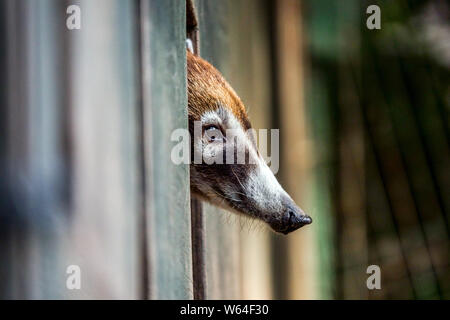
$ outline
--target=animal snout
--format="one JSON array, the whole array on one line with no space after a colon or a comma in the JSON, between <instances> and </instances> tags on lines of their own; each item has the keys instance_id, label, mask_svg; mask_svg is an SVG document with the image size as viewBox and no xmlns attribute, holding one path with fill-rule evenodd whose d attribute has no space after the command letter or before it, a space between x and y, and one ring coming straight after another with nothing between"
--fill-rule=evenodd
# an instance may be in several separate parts
<instances>
[{"instance_id":1,"label":"animal snout","mask_svg":"<svg viewBox=\"0 0 450 320\"><path fill-rule=\"evenodd\" d=\"M284 212L283 212L280 223L276 224L272 226L275 231L280 233L287 234L300 228L305 225L312 224L312 218L304 213L302 210L291 201L289 201Z\"/></svg>"},{"instance_id":2,"label":"animal snout","mask_svg":"<svg viewBox=\"0 0 450 320\"><path fill-rule=\"evenodd\" d=\"M293 207L295 208L288 208L287 211L284 216L285 221L286 229L285 234L289 233L296 230L305 225L313 223L312 222L312 218L309 216L303 213L303 211L297 207Z\"/></svg>"}]
</instances>

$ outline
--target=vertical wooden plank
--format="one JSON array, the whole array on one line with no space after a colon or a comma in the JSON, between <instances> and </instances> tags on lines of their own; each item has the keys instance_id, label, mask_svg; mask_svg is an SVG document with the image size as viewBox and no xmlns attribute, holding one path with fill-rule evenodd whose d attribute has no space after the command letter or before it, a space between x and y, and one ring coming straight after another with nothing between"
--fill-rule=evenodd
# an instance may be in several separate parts
<instances>
[{"instance_id":1,"label":"vertical wooden plank","mask_svg":"<svg viewBox=\"0 0 450 320\"><path fill-rule=\"evenodd\" d=\"M4 50L1 58L4 72L2 77L7 85L2 96L1 113L5 120L1 142L1 173L2 179L0 212L1 244L0 253L1 267L0 282L4 283L0 295L6 298L60 298L66 290L64 277L66 268L61 262L60 244L65 235L59 227L67 221L68 214L67 179L68 175L64 120L67 110L65 100L67 70L65 66L65 44L63 35L65 27L65 17L62 10L62 2L54 0L46 0L41 2L15 1L1 1L1 11L4 15L1 42Z\"/></svg>"},{"instance_id":2,"label":"vertical wooden plank","mask_svg":"<svg viewBox=\"0 0 450 320\"><path fill-rule=\"evenodd\" d=\"M277 1L276 12L276 51L278 70L278 83L280 116L281 158L281 166L282 184L296 203L315 219L315 212L311 212L312 206L309 207L307 190L310 188L311 178L309 174L312 160L307 129L305 98L303 42L303 35L300 2L292 0ZM277 241L276 246L286 246L286 270L288 277L279 281L285 281L284 297L294 299L309 299L318 297L317 279L316 243L315 239L316 235L317 222L290 235L285 239Z\"/></svg>"},{"instance_id":3,"label":"vertical wooden plank","mask_svg":"<svg viewBox=\"0 0 450 320\"><path fill-rule=\"evenodd\" d=\"M202 201L199 199L191 198L191 226L192 248L192 261L193 283L194 299L199 300L203 300L207 299L206 259L205 244L206 246L205 227L205 222ZM199 38L198 21L196 9L193 0L186 0L186 38L192 41L193 51L194 53L199 54Z\"/></svg>"},{"instance_id":4,"label":"vertical wooden plank","mask_svg":"<svg viewBox=\"0 0 450 320\"><path fill-rule=\"evenodd\" d=\"M269 1L248 0L246 1L231 1L228 18L229 38L229 70L227 74L227 78L246 106L254 130L275 128L272 116L272 88L270 44L270 29L273 23L269 19ZM240 270L241 294L240 299L273 299L273 278L271 241L276 235L266 226L261 222L251 221L242 222L240 233Z\"/></svg>"},{"instance_id":5,"label":"vertical wooden plank","mask_svg":"<svg viewBox=\"0 0 450 320\"><path fill-rule=\"evenodd\" d=\"M2 71L2 81L5 86L5 92L2 91L2 102L0 106L2 113L2 123L3 133L0 137L2 144L1 168L2 172L1 216L2 220L0 248L1 260L8 263L1 266L1 279L3 284L0 297L9 299L30 297L26 293L26 280L18 276L17 266L25 262L24 256L20 250L13 250L26 241L24 235L21 239L15 236L19 233L23 236L25 227L19 230L19 225L27 221L27 212L25 206L27 200L23 184L16 183L20 171L25 171L26 165L20 158L20 154L26 152L25 140L27 142L26 131L28 123L26 118L27 106L25 100L24 82L26 75L26 68L18 61L27 59L23 54L27 36L23 33L25 25L19 26L16 20L19 10L25 11L21 2L3 1L1 10L3 27L1 40L2 44ZM23 128L23 133L15 135L16 127ZM16 199L20 200L18 204L25 204L18 206L13 205ZM25 180L27 175L23 174Z\"/></svg>"},{"instance_id":6,"label":"vertical wooden plank","mask_svg":"<svg viewBox=\"0 0 450 320\"><path fill-rule=\"evenodd\" d=\"M208 204L204 203L204 209L206 233L206 257L207 279L208 286L207 291L208 298L213 299L235 299L240 297L239 256L240 251L239 244L239 227L238 223L230 223L230 219L236 218L229 213ZM228 31L227 20L229 17L229 2L219 1L196 1L195 3L198 10L198 14L200 34L200 52L202 57L211 63L216 67L227 77L229 70L229 62L227 54L229 53Z\"/></svg>"},{"instance_id":7,"label":"vertical wooden plank","mask_svg":"<svg viewBox=\"0 0 450 320\"><path fill-rule=\"evenodd\" d=\"M71 68L71 113L73 153L72 211L70 219L64 230L69 234L63 249L68 252L64 260L65 265L74 264L80 266L83 278L82 289L70 291L66 296L74 298L136 298L140 296L139 225L140 220L139 199L138 145L137 141L138 131L139 84L138 80L137 31L133 26L136 16L135 2L99 0L101 1L78 1L82 15L82 23L81 30L66 31L71 40L72 55Z\"/></svg>"},{"instance_id":8,"label":"vertical wooden plank","mask_svg":"<svg viewBox=\"0 0 450 320\"><path fill-rule=\"evenodd\" d=\"M7 141L1 155L7 159L8 194L12 206L2 207L1 211L9 216L5 246L0 252L7 255L8 266L4 275L9 288L1 295L11 298L136 298L138 292L136 196L136 167L135 130L137 105L134 39L131 23L133 14L131 3L114 1L78 2L84 12L82 30L70 31L66 29L65 3L57 0L40 1L10 1L6 4L8 15L7 27L11 32L8 47L8 95L5 101L6 113L9 119ZM81 290L69 291L66 287L66 267L77 264L81 269ZM68 180L71 163L74 170L73 180ZM72 40L72 55L66 46ZM73 161L69 161L68 155L74 155ZM18 208L13 202L23 203ZM69 144L67 130L71 131ZM66 126L70 118L70 128Z\"/></svg>"},{"instance_id":9,"label":"vertical wooden plank","mask_svg":"<svg viewBox=\"0 0 450 320\"><path fill-rule=\"evenodd\" d=\"M193 198L191 198L191 202L192 244L192 260L193 282L193 287L194 299L199 300L204 300L208 298L207 293L206 260L206 241L205 220L203 210L203 205L201 200Z\"/></svg>"},{"instance_id":10,"label":"vertical wooden plank","mask_svg":"<svg viewBox=\"0 0 450 320\"><path fill-rule=\"evenodd\" d=\"M47 31L45 26L37 20L41 12L32 11L35 7L22 1L2 1L2 9L4 27L1 39L3 50L2 63L4 63L2 77L6 84L2 100L2 116L5 122L2 128L1 173L2 179L0 216L1 220L1 237L0 260L6 262L1 267L1 281L5 283L0 293L3 298L30 298L50 293L39 289L42 260L35 254L43 233L49 231L49 239L54 235L52 221L56 212L52 202L61 196L54 187L61 177L50 167L58 164L60 153L49 143L57 129L51 121L47 123L55 115L55 109L59 96L48 97L48 88L55 84L54 74L43 74L39 66L41 54L45 53L54 58L56 51L54 46L39 46L33 36L41 36ZM51 10L47 15L50 24L54 22ZM37 201L36 196L42 197L42 203ZM19 266L23 268L24 275L19 272ZM57 191L53 196L47 191ZM48 1L42 4L48 8ZM43 225L36 225L42 219ZM29 31L31 25L36 27ZM55 60L56 64L61 60ZM45 78L46 84L42 83Z\"/></svg>"},{"instance_id":11,"label":"vertical wooden plank","mask_svg":"<svg viewBox=\"0 0 450 320\"><path fill-rule=\"evenodd\" d=\"M262 1L212 1L198 1L202 56L218 68L240 96L247 108L254 128L272 129L271 110L272 97L271 88L269 40L268 2ZM273 297L272 288L272 260L270 243L273 235L263 224L207 205L205 211L207 226L207 253L208 293L215 298L269 299Z\"/></svg>"},{"instance_id":12,"label":"vertical wooden plank","mask_svg":"<svg viewBox=\"0 0 450 320\"><path fill-rule=\"evenodd\" d=\"M190 200L189 165L175 165L171 160L171 149L174 145L170 139L173 130L180 128L187 129L186 61L185 41L186 29L186 22L185 1L155 1L141 0L141 31L142 51L141 56L143 76L143 101L145 142L144 143L147 188L146 193L149 266L149 282L150 288L149 297L153 299L189 299L193 297L192 286Z\"/></svg>"}]
</instances>

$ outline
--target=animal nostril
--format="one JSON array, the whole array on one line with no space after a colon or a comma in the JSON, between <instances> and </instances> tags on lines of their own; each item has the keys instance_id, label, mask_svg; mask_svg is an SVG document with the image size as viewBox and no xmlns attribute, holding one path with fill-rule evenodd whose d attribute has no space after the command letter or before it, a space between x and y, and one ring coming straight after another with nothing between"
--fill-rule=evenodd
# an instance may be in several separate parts
<instances>
[{"instance_id":1,"label":"animal nostril","mask_svg":"<svg viewBox=\"0 0 450 320\"><path fill-rule=\"evenodd\" d=\"M276 231L285 234L287 234L300 228L305 225L312 224L312 219L307 215L298 207L290 199L290 202L287 202L285 206L285 210L280 220L275 224L271 227Z\"/></svg>"},{"instance_id":2,"label":"animal nostril","mask_svg":"<svg viewBox=\"0 0 450 320\"><path fill-rule=\"evenodd\" d=\"M295 210L289 209L285 219L286 223L287 226L296 228L300 227L304 225L311 224L312 222L312 218L306 215L302 212L296 212Z\"/></svg>"},{"instance_id":3,"label":"animal nostril","mask_svg":"<svg viewBox=\"0 0 450 320\"><path fill-rule=\"evenodd\" d=\"M282 217L281 221L278 220L278 222L271 225L274 230L281 233L287 234L300 228L304 226L312 223L312 219L308 216L303 213L300 209L296 210L297 209L288 208L285 213Z\"/></svg>"},{"instance_id":4,"label":"animal nostril","mask_svg":"<svg viewBox=\"0 0 450 320\"><path fill-rule=\"evenodd\" d=\"M295 224L298 219L296 217L295 213L293 211L289 210L289 218L288 222L290 226L291 225Z\"/></svg>"}]
</instances>

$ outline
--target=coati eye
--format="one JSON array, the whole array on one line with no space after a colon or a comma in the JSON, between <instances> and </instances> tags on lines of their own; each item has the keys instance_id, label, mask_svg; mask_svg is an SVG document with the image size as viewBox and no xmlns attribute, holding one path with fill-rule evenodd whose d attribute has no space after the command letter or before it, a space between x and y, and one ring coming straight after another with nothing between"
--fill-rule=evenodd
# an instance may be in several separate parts
<instances>
[{"instance_id":1,"label":"coati eye","mask_svg":"<svg viewBox=\"0 0 450 320\"><path fill-rule=\"evenodd\" d=\"M205 128L204 133L205 137L207 138L209 142L220 141L221 141L225 138L224 137L221 130L217 127L214 125L210 125Z\"/></svg>"}]
</instances>

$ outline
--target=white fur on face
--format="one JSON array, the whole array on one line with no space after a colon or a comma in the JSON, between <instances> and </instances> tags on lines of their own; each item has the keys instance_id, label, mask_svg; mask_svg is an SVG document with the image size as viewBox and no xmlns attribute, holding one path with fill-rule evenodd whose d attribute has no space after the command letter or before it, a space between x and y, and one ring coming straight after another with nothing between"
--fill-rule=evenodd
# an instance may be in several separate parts
<instances>
[{"instance_id":1,"label":"white fur on face","mask_svg":"<svg viewBox=\"0 0 450 320\"><path fill-rule=\"evenodd\" d=\"M264 213L263 220L277 218L272 215L274 214L278 214L280 219L284 211L284 205L282 201L282 197L290 197L281 186L266 163L258 156L258 164L254 169L249 172L247 179L244 184L244 189L247 196L253 200L258 212ZM270 213L271 217L268 216Z\"/></svg>"},{"instance_id":2,"label":"white fur on face","mask_svg":"<svg viewBox=\"0 0 450 320\"><path fill-rule=\"evenodd\" d=\"M201 121L203 126L212 125L219 125L227 131L226 137L228 134L228 130L232 130L233 134L248 152L248 157L247 161L253 165L243 164L243 166L248 165L250 169L245 171L245 177L238 178L238 183L223 180L219 180L220 188L225 196L230 200L239 201L238 193L244 193L244 196L252 207L252 212L258 214L258 217L266 221L280 218L284 211L282 197L289 197L283 189L264 160L260 157L254 144L249 132L245 132L239 120L235 117L233 113L225 108L218 108L217 110L208 112L202 116ZM209 143L202 138L194 144L194 148L202 152L205 163L213 163L219 153L222 160L223 144L214 142ZM206 194L216 203L221 200L219 195L213 190L212 186L202 186L201 189ZM227 147L234 147L235 141L230 139L227 142ZM237 150L241 151L245 154L245 150ZM234 159L235 163L239 159Z\"/></svg>"}]
</instances>

